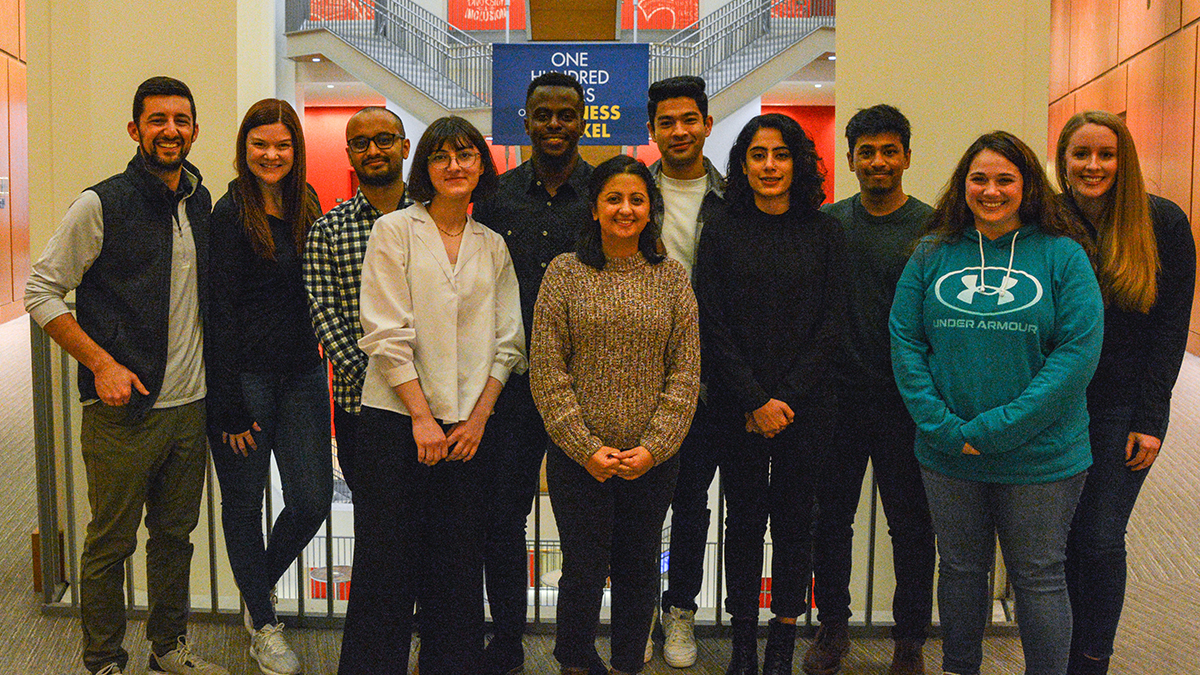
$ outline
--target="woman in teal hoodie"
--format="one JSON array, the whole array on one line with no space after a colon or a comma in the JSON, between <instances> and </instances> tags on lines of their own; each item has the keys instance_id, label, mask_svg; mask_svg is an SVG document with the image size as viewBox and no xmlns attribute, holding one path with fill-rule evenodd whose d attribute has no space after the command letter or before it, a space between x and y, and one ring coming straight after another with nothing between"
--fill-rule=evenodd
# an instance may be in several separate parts
<instances>
[{"instance_id":1,"label":"woman in teal hoodie","mask_svg":"<svg viewBox=\"0 0 1200 675\"><path fill-rule=\"evenodd\" d=\"M922 468L940 554L938 604L943 632L944 672L960 675L977 675L982 662L981 639L990 612L989 577L997 534L1015 592L1027 675L1062 675L1066 670L1071 634L1071 615L1063 567L1069 526L1091 459L1085 391L1098 362L1102 339L1103 305L1080 225L1060 207L1035 154L1014 135L998 131L981 136L968 148L938 203L926 237L919 244L899 282L890 318L894 375L918 430L915 451Z\"/></svg>"}]
</instances>

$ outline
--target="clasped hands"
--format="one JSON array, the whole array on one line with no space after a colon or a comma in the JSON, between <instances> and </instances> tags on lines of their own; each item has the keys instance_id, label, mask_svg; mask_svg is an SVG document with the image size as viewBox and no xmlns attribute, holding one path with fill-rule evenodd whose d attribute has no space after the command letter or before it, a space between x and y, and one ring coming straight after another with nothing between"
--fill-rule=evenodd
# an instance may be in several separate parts
<instances>
[{"instance_id":1,"label":"clasped hands","mask_svg":"<svg viewBox=\"0 0 1200 675\"><path fill-rule=\"evenodd\" d=\"M654 458L645 447L639 446L625 450L619 450L613 447L603 446L590 457L585 465L586 470L599 482L603 482L614 476L629 480L633 480L642 476L655 464Z\"/></svg>"},{"instance_id":2,"label":"clasped hands","mask_svg":"<svg viewBox=\"0 0 1200 675\"><path fill-rule=\"evenodd\" d=\"M447 435L439 422L431 417L421 418L413 417L413 436L418 448L418 461L428 466L432 466L443 460L454 461L468 461L474 457L483 435L486 419L473 414L469 419L452 425Z\"/></svg>"}]
</instances>

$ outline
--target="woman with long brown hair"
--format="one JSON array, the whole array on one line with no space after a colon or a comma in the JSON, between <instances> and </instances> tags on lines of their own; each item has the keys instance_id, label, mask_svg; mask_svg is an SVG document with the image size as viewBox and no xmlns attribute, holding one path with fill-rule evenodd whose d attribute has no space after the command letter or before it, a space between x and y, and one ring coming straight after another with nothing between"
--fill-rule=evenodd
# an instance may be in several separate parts
<instances>
[{"instance_id":1,"label":"woman with long brown hair","mask_svg":"<svg viewBox=\"0 0 1200 675\"><path fill-rule=\"evenodd\" d=\"M1141 486L1160 449L1167 428L1171 394L1186 346L1195 275L1195 249L1187 217L1174 202L1146 193L1133 138L1121 118L1107 112L1089 111L1076 114L1065 124L1057 143L1056 168L1064 199L1084 223L1097 248L1097 274L1104 301L1104 340L1099 365L1087 392L1093 460L1073 522L1068 544L1067 579L1073 610L1073 632L1069 673L1081 675L1106 672L1124 599L1126 574L1125 530Z\"/></svg>"},{"instance_id":2,"label":"woman with long brown hair","mask_svg":"<svg viewBox=\"0 0 1200 675\"><path fill-rule=\"evenodd\" d=\"M328 516L332 493L332 468L327 380L307 306L300 256L308 229L320 214L317 197L305 181L305 143L298 116L286 101L265 98L249 108L238 132L235 165L237 175L211 215L211 311L206 322L207 404L212 453L222 492L222 519L231 567L245 602L245 626L252 636L250 653L266 675L291 675L300 671L299 661L284 639L273 607L272 588ZM272 453L278 466L284 502L264 546L261 506Z\"/></svg>"}]
</instances>

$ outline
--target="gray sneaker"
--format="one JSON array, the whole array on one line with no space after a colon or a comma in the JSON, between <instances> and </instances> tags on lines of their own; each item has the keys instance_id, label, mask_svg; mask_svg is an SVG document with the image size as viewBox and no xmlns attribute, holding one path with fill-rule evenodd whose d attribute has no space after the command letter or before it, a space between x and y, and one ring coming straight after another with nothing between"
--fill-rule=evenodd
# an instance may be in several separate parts
<instances>
[{"instance_id":1,"label":"gray sneaker","mask_svg":"<svg viewBox=\"0 0 1200 675\"><path fill-rule=\"evenodd\" d=\"M180 636L175 649L159 657L151 652L149 662L149 674L154 675L230 675L228 670L218 665L209 662L194 654L191 650L184 636Z\"/></svg>"},{"instance_id":2,"label":"gray sneaker","mask_svg":"<svg viewBox=\"0 0 1200 675\"><path fill-rule=\"evenodd\" d=\"M266 675L295 675L300 672L299 660L282 635L284 624L279 623L272 625L267 625L257 631L251 641L250 650L250 655L258 664L261 671Z\"/></svg>"},{"instance_id":3,"label":"gray sneaker","mask_svg":"<svg viewBox=\"0 0 1200 675\"><path fill-rule=\"evenodd\" d=\"M663 650L664 660L671 666L677 668L686 668L694 665L697 659L697 647L694 635L694 612L672 607L662 615L661 621L665 637Z\"/></svg>"}]
</instances>

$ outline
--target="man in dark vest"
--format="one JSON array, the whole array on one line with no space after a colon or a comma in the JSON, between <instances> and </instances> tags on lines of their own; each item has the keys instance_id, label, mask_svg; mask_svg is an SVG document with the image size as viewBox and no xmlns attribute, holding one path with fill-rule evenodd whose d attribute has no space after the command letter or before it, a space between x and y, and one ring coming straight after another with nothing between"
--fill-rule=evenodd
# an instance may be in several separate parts
<instances>
[{"instance_id":1,"label":"man in dark vest","mask_svg":"<svg viewBox=\"0 0 1200 675\"><path fill-rule=\"evenodd\" d=\"M84 191L73 203L33 269L25 293L26 310L80 365L78 382L83 408L81 439L92 519L88 526L80 573L80 608L84 639L83 660L90 673L120 675L129 659L123 644L125 630L124 563L135 550L143 508L149 536L146 546L148 605L146 635L151 644L149 672L188 675L229 675L227 670L193 655L186 639L192 547L190 534L197 524L207 458L202 324L208 264L207 223L212 202L197 170L185 159L198 133L193 98L186 84L163 76L144 81L136 91L128 133L139 149L124 171ZM63 298L75 289L77 316L71 314Z\"/></svg>"}]
</instances>

